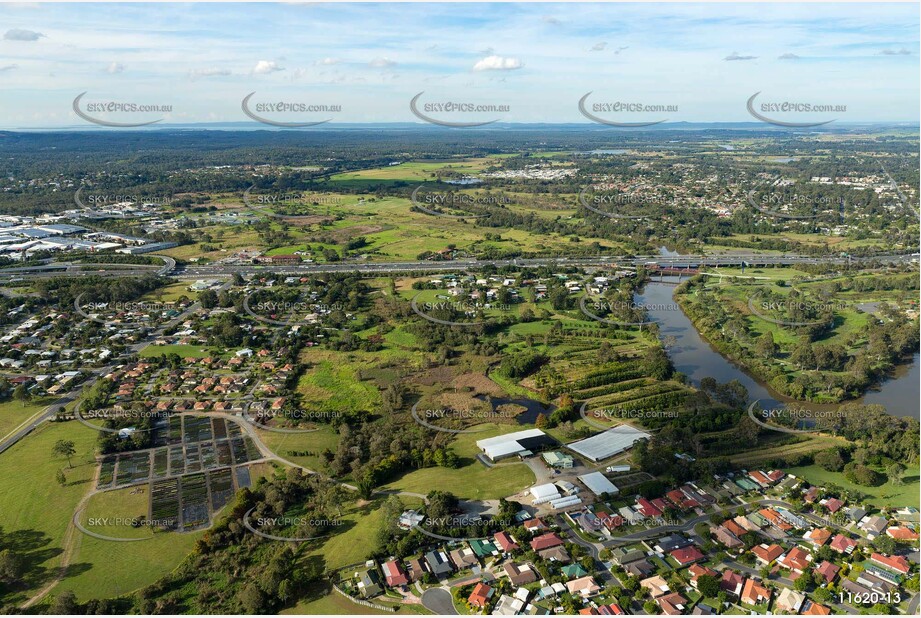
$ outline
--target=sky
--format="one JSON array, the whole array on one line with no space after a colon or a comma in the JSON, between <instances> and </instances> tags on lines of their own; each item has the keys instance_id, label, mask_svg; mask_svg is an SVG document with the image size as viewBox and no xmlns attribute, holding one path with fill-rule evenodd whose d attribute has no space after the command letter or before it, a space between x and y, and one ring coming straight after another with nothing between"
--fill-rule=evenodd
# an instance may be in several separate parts
<instances>
[{"instance_id":1,"label":"sky","mask_svg":"<svg viewBox=\"0 0 921 618\"><path fill-rule=\"evenodd\" d=\"M411 111L410 100L422 91L415 108L427 117L449 121L592 123L579 109L579 100L590 91L584 107L598 117L617 122L753 122L745 103L757 92L755 107L771 118L795 121L882 122L919 120L919 7L917 3L879 4L419 4L37 4L0 4L0 127L8 129L91 125L73 111L74 97L86 93L77 106L93 118L126 123L160 120L167 123L254 122L240 109L243 98L255 92L247 107L261 118L284 122L423 122ZM787 102L831 105L832 111L794 113L760 105ZM339 107L322 111L278 112L261 105L272 102ZM168 106L169 110L107 112L98 103ZM439 110L434 104L446 102L496 106L485 112ZM667 107L662 111L626 111L599 106L616 102Z\"/></svg>"}]
</instances>

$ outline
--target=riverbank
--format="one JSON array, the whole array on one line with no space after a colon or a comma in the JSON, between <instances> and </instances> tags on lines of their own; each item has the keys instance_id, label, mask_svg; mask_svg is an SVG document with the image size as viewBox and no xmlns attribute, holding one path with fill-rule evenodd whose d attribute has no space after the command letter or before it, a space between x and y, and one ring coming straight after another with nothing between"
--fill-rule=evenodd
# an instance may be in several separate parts
<instances>
[{"instance_id":1,"label":"riverbank","mask_svg":"<svg viewBox=\"0 0 921 618\"><path fill-rule=\"evenodd\" d=\"M744 320L746 315L736 315L725 309L722 319L714 319L711 305L704 307L690 295L688 282L675 288L673 299L700 337L712 348L729 362L738 366L767 389L793 402L810 404L805 407L831 406L844 403L859 402L866 396L871 395L875 403L883 403L877 394L883 390L892 377L911 371L916 363L917 353L910 354L901 358L893 370L883 375L876 374L860 375L847 371L807 372L793 369L775 357L772 362L760 361L755 352L757 343L750 341L748 345L741 344L737 338L728 336L724 331L733 319L738 317ZM907 415L918 416L916 396L912 408L899 409L899 416ZM749 332L747 336L754 338L758 333ZM847 387L839 385L846 382Z\"/></svg>"}]
</instances>

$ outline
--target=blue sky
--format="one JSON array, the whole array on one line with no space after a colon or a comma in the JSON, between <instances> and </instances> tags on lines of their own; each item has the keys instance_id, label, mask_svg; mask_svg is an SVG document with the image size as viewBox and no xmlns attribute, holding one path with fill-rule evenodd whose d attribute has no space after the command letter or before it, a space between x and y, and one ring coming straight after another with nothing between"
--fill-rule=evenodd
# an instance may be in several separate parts
<instances>
[{"instance_id":1,"label":"blue sky","mask_svg":"<svg viewBox=\"0 0 921 618\"><path fill-rule=\"evenodd\" d=\"M589 122L578 112L577 100L591 90L593 102L623 101L677 106L677 113L616 117L624 120L751 121L744 104L757 91L764 100L847 105L846 113L830 114L842 121L918 120L919 113L919 6L915 4L389 4L0 4L0 126L7 128L82 125L70 107L75 96L86 90L86 101L117 101L171 106L172 112L141 116L175 122L245 121L239 102L252 91L256 100L342 106L336 114L277 115L277 120L333 119L338 122L418 122L409 109L410 98L425 90L424 101L458 101L509 106L510 111L491 115L510 122Z\"/></svg>"}]
</instances>

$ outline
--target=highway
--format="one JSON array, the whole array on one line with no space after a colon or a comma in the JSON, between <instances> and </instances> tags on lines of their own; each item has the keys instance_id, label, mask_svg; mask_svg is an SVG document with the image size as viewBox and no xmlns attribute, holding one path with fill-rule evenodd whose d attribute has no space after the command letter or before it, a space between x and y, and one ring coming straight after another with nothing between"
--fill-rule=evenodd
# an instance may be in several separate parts
<instances>
[{"instance_id":1,"label":"highway","mask_svg":"<svg viewBox=\"0 0 921 618\"><path fill-rule=\"evenodd\" d=\"M842 256L819 257L796 255L768 255L750 254L711 256L688 255L670 256L602 256L563 258L533 258L482 260L468 259L444 261L345 262L319 263L305 263L292 265L216 264L188 266L178 266L170 275L185 279L220 278L237 273L244 275L268 272L286 275L318 273L355 272L366 274L409 272L431 272L476 269L486 266L535 268L539 267L612 268L632 268L654 264L658 266L679 269L689 269L697 267L735 267L792 266L800 264L832 264L845 265L855 262L873 262L903 264L918 260L918 254L885 255L868 258L858 258Z\"/></svg>"},{"instance_id":2,"label":"highway","mask_svg":"<svg viewBox=\"0 0 921 618\"><path fill-rule=\"evenodd\" d=\"M690 270L702 267L755 267L792 266L806 264L825 264L846 265L852 263L873 263L904 264L918 261L919 253L909 254L893 254L869 257L825 256L742 254L709 256L691 255L664 256L648 255L605 256L545 258L524 258L485 260L467 259L443 261L388 261L384 262L350 261L323 263L279 264L246 264L218 263L203 265L177 265L175 260L166 256L156 256L164 261L164 266L144 265L57 263L0 269L0 278L36 278L66 276L137 276L153 274L190 280L214 278L223 279L238 273L242 275L256 275L269 272L284 275L298 275L328 273L356 273L369 275L416 272L446 272L477 269L487 266L533 268L544 267L567 268L633 268L652 265L678 270Z\"/></svg>"}]
</instances>

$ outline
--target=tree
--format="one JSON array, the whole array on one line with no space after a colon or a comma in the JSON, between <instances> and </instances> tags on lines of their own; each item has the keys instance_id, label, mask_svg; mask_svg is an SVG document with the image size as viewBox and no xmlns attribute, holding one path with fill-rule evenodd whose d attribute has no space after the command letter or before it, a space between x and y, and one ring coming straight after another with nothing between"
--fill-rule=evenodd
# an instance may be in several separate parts
<instances>
[{"instance_id":1,"label":"tree","mask_svg":"<svg viewBox=\"0 0 921 618\"><path fill-rule=\"evenodd\" d=\"M75 593L71 591L66 591L56 596L49 609L48 613L56 615L72 615L78 613L79 605L77 601Z\"/></svg>"},{"instance_id":2,"label":"tree","mask_svg":"<svg viewBox=\"0 0 921 618\"><path fill-rule=\"evenodd\" d=\"M30 399L30 395L24 384L20 384L13 390L13 397L24 405Z\"/></svg>"},{"instance_id":3,"label":"tree","mask_svg":"<svg viewBox=\"0 0 921 618\"><path fill-rule=\"evenodd\" d=\"M71 459L76 453L75 445L73 441L67 440L58 440L53 446L52 451L54 455L67 458L68 462L68 467L72 467Z\"/></svg>"},{"instance_id":4,"label":"tree","mask_svg":"<svg viewBox=\"0 0 921 618\"><path fill-rule=\"evenodd\" d=\"M719 581L716 577L709 575L700 575L697 579L697 588L704 597L716 597L720 591L720 585Z\"/></svg>"},{"instance_id":5,"label":"tree","mask_svg":"<svg viewBox=\"0 0 921 618\"><path fill-rule=\"evenodd\" d=\"M0 552L0 583L8 585L14 584L20 581L24 574L22 558L9 549L5 549Z\"/></svg>"},{"instance_id":6,"label":"tree","mask_svg":"<svg viewBox=\"0 0 921 618\"><path fill-rule=\"evenodd\" d=\"M56 474L56 479L60 486L65 486L67 481L64 473L63 470L59 469Z\"/></svg>"},{"instance_id":7,"label":"tree","mask_svg":"<svg viewBox=\"0 0 921 618\"><path fill-rule=\"evenodd\" d=\"M804 571L794 582L794 590L801 592L805 592L810 586L812 582L811 575L809 571Z\"/></svg>"},{"instance_id":8,"label":"tree","mask_svg":"<svg viewBox=\"0 0 921 618\"><path fill-rule=\"evenodd\" d=\"M814 462L826 470L834 472L837 472L842 470L845 464L844 460L840 452L837 448L833 448L817 453L814 457Z\"/></svg>"},{"instance_id":9,"label":"tree","mask_svg":"<svg viewBox=\"0 0 921 618\"><path fill-rule=\"evenodd\" d=\"M535 426L540 429L546 428L548 424L548 419L543 413L539 413L535 421Z\"/></svg>"},{"instance_id":10,"label":"tree","mask_svg":"<svg viewBox=\"0 0 921 618\"><path fill-rule=\"evenodd\" d=\"M890 482L894 485L902 485L904 482L902 478L902 474L906 468L902 464L895 462L887 467L886 472Z\"/></svg>"},{"instance_id":11,"label":"tree","mask_svg":"<svg viewBox=\"0 0 921 618\"><path fill-rule=\"evenodd\" d=\"M762 358L767 360L773 358L777 352L777 346L774 341L772 333L769 331L763 334L757 341L755 348L756 353Z\"/></svg>"}]
</instances>

